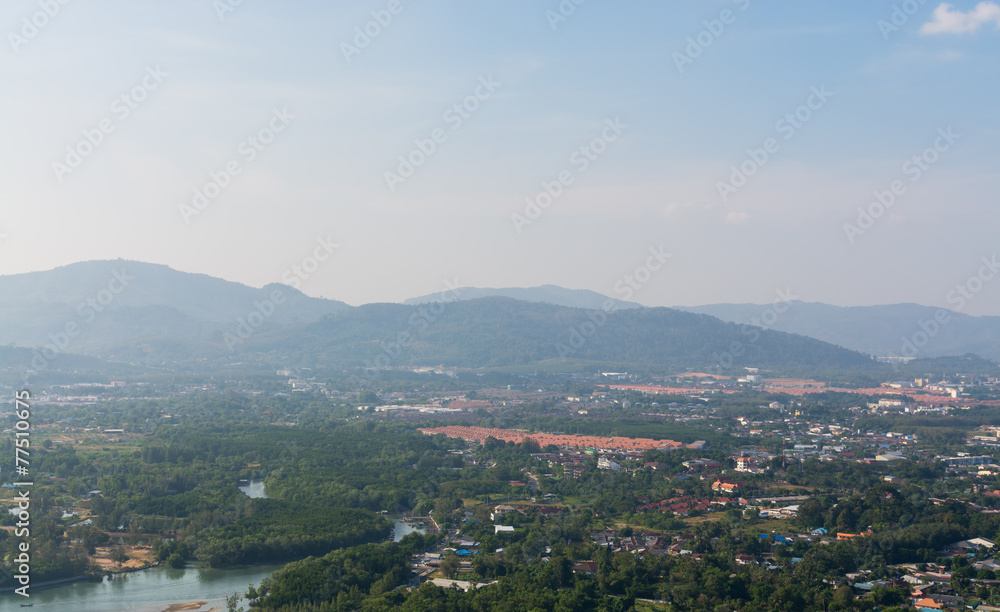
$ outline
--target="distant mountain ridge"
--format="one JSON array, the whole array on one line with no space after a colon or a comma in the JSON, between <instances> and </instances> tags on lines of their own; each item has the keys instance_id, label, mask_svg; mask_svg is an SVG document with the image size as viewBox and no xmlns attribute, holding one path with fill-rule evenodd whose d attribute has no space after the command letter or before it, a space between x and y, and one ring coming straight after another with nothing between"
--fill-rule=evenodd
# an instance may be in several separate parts
<instances>
[{"instance_id":1,"label":"distant mountain ridge","mask_svg":"<svg viewBox=\"0 0 1000 612\"><path fill-rule=\"evenodd\" d=\"M909 303L889 305L846 307L810 302L792 301L785 312L767 317L773 320L770 329L804 335L850 349L878 356L907 356L932 357L973 353L994 361L1000 360L1000 316L972 316L944 309ZM770 306L750 304L713 304L693 307L676 307L684 311L714 316L726 321L741 324L760 322Z\"/></svg>"},{"instance_id":2,"label":"distant mountain ridge","mask_svg":"<svg viewBox=\"0 0 1000 612\"><path fill-rule=\"evenodd\" d=\"M122 343L154 338L207 340L234 326L239 317L248 317L260 304L267 310L266 302L279 290L282 302L267 318L263 326L269 328L314 322L324 316L349 308L346 303L309 297L285 285L269 285L260 289L199 274L180 272L166 266L119 259L77 263L41 272L0 276L0 344L35 346L65 341L71 351L96 354L100 349Z\"/></svg>"},{"instance_id":3,"label":"distant mountain ridge","mask_svg":"<svg viewBox=\"0 0 1000 612\"><path fill-rule=\"evenodd\" d=\"M549 284L540 286L527 288L516 287L493 288L460 287L453 292L461 301L489 297L502 297L534 303L543 303L567 307L594 310L613 310L643 308L641 304L615 299L594 291L586 290L569 289L554 285ZM441 294L431 294L424 296L408 299L402 303L409 305L429 303L441 299Z\"/></svg>"},{"instance_id":4,"label":"distant mountain ridge","mask_svg":"<svg viewBox=\"0 0 1000 612\"><path fill-rule=\"evenodd\" d=\"M267 370L304 366L332 372L358 372L360 368L405 368L444 365L457 368L482 369L526 368L563 372L625 367L633 371L660 372L696 368L741 374L743 366L804 375L820 372L848 377L867 376L882 367L864 354L802 334L781 332L779 326L806 316L809 305L792 304L773 329L754 332L712 316L667 308L648 308L589 292L549 286L509 291L523 298L571 301L571 306L497 296L466 299L471 293L430 297L425 302L410 304L371 304L355 307L336 301L309 297L290 287L274 284L258 288L142 262L118 260L79 263L49 271L0 277L0 344L32 349L8 351L7 358L14 361L54 353L68 357L62 362L94 370L104 366L200 370L205 368L252 367ZM722 316L739 316L742 308L759 315L760 306L733 305L719 309ZM76 360L75 354L104 361ZM915 311L925 317L930 309Z\"/></svg>"},{"instance_id":5,"label":"distant mountain ridge","mask_svg":"<svg viewBox=\"0 0 1000 612\"><path fill-rule=\"evenodd\" d=\"M751 366L801 372L816 369L860 371L876 365L868 356L807 337L768 330L750 338L735 325L711 317L665 308L622 309L611 313L494 297L422 305L370 304L337 313L300 329L255 335L239 348L240 353L258 359L261 355L282 354L290 363L313 368L380 368L436 366L471 368L541 367L566 372L582 367L633 367L652 370L689 367L730 369Z\"/></svg>"}]
</instances>

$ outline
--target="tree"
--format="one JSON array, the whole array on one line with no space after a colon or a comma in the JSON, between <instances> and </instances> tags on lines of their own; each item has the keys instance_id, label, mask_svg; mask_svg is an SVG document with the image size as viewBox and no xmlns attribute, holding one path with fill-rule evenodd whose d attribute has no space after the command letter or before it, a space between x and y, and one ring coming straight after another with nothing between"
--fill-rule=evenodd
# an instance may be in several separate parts
<instances>
[{"instance_id":1,"label":"tree","mask_svg":"<svg viewBox=\"0 0 1000 612\"><path fill-rule=\"evenodd\" d=\"M237 606L242 598L238 593L234 593L234 594L226 598L227 612L244 612L244 608L241 606Z\"/></svg>"},{"instance_id":2,"label":"tree","mask_svg":"<svg viewBox=\"0 0 1000 612\"><path fill-rule=\"evenodd\" d=\"M356 398L358 403L372 404L377 403L380 401L378 396L375 392L371 391L361 391Z\"/></svg>"},{"instance_id":3,"label":"tree","mask_svg":"<svg viewBox=\"0 0 1000 612\"><path fill-rule=\"evenodd\" d=\"M172 553L166 560L167 564L172 568L177 569L183 569L186 564L185 559L178 553Z\"/></svg>"},{"instance_id":4,"label":"tree","mask_svg":"<svg viewBox=\"0 0 1000 612\"><path fill-rule=\"evenodd\" d=\"M448 554L441 562L440 568L442 573L446 578L451 579L456 576L460 567L460 561L456 554Z\"/></svg>"},{"instance_id":5,"label":"tree","mask_svg":"<svg viewBox=\"0 0 1000 612\"><path fill-rule=\"evenodd\" d=\"M110 551L110 559L120 566L129 559L123 547L119 546L114 548Z\"/></svg>"},{"instance_id":6,"label":"tree","mask_svg":"<svg viewBox=\"0 0 1000 612\"><path fill-rule=\"evenodd\" d=\"M846 585L844 585L836 589L834 596L834 603L841 609L852 609L855 604L853 589Z\"/></svg>"},{"instance_id":7,"label":"tree","mask_svg":"<svg viewBox=\"0 0 1000 612\"><path fill-rule=\"evenodd\" d=\"M814 497L807 500L800 505L797 515L798 520L805 528L812 529L823 526L826 509L821 501L818 498Z\"/></svg>"}]
</instances>

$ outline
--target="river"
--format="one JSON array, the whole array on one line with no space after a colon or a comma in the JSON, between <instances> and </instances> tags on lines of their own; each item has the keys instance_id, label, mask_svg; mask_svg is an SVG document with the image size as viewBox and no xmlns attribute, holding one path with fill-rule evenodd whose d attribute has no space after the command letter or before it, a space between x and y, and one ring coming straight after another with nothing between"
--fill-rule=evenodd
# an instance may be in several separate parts
<instances>
[{"instance_id":1,"label":"river","mask_svg":"<svg viewBox=\"0 0 1000 612\"><path fill-rule=\"evenodd\" d=\"M102 583L80 582L47 589L32 590L30 599L7 593L0 595L0 610L20 610L18 604L29 602L34 604L31 610L86 612L162 612L173 604L192 602L207 602L201 608L192 606L188 609L204 612L215 606L225 609L225 598L234 593L245 594L249 584L259 585L260 580L281 567L279 564L232 569L209 570L157 568L116 575L114 580L106 579Z\"/></svg>"},{"instance_id":2,"label":"river","mask_svg":"<svg viewBox=\"0 0 1000 612\"><path fill-rule=\"evenodd\" d=\"M206 612L216 606L225 611L225 598L234 593L244 594L249 584L257 585L281 565L265 565L231 569L202 569L192 568L178 570L162 567L117 575L114 580L106 579L100 583L81 582L45 589L33 590L30 600L8 593L0 594L0 610L20 610L18 603L33 602L32 610L87 612L164 612L170 605L191 602L205 602L201 607L191 606L189 610ZM388 515L394 526L394 540L398 541L408 533L425 531L408 525L398 515ZM250 497L266 497L262 482L258 481L239 488Z\"/></svg>"}]
</instances>

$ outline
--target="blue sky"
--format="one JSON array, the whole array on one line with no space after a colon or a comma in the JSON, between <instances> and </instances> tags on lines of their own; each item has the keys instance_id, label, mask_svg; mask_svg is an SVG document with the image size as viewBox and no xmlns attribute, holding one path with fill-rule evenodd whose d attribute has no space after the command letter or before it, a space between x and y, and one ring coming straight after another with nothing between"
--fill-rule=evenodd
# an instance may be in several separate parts
<instances>
[{"instance_id":1,"label":"blue sky","mask_svg":"<svg viewBox=\"0 0 1000 612\"><path fill-rule=\"evenodd\" d=\"M664 2L540 1L366 1L344 6L313 2L178 0L167 3L7 1L0 12L3 137L0 159L0 275L40 270L88 259L128 258L263 286L309 258L320 238L338 244L335 254L300 282L304 293L358 303L399 300L440 290L456 279L465 286L530 286L549 283L616 295L615 286L644 266L651 248L664 248L671 259L637 286L631 299L653 306L772 301L780 290L809 300L848 305L912 302L944 306L955 287L993 273L983 262L997 255L1000 6L993 2L692 0ZM1000 280L981 278L963 313L1000 315ZM203 209L191 210L214 176L224 185ZM896 180L899 193L884 211L871 207L875 192L891 191ZM753 173L739 188L725 188L740 165ZM540 198L548 207L530 210L546 183L557 196ZM404 178L400 155L421 162ZM859 206L878 214L860 221ZM267 145L246 142L262 132Z\"/></svg>"}]
</instances>

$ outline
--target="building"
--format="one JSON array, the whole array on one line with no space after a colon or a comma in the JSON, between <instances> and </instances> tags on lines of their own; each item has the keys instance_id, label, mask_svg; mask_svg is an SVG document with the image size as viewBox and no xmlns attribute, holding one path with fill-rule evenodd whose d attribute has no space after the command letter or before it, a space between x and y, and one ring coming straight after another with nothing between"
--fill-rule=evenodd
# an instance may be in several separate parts
<instances>
[{"instance_id":1,"label":"building","mask_svg":"<svg viewBox=\"0 0 1000 612\"><path fill-rule=\"evenodd\" d=\"M894 453L886 453L877 455L876 454L875 460L879 462L889 462L905 460L906 458L905 456Z\"/></svg>"},{"instance_id":2,"label":"building","mask_svg":"<svg viewBox=\"0 0 1000 612\"><path fill-rule=\"evenodd\" d=\"M602 456L598 461L598 469L611 470L616 471L621 469L621 465L614 461Z\"/></svg>"},{"instance_id":3,"label":"building","mask_svg":"<svg viewBox=\"0 0 1000 612\"><path fill-rule=\"evenodd\" d=\"M990 456L958 456L956 457L941 457L941 460L949 467L955 467L974 466L991 464L994 459Z\"/></svg>"},{"instance_id":4,"label":"building","mask_svg":"<svg viewBox=\"0 0 1000 612\"><path fill-rule=\"evenodd\" d=\"M701 458L697 459L693 459L682 463L683 466L691 471L700 472L719 469L723 466L720 462L709 459Z\"/></svg>"},{"instance_id":5,"label":"building","mask_svg":"<svg viewBox=\"0 0 1000 612\"><path fill-rule=\"evenodd\" d=\"M750 457L738 457L736 460L736 471L740 472L757 474L766 472L766 459L759 457L748 456Z\"/></svg>"},{"instance_id":6,"label":"building","mask_svg":"<svg viewBox=\"0 0 1000 612\"><path fill-rule=\"evenodd\" d=\"M727 478L721 478L712 483L712 490L716 492L723 493L734 494L739 492L741 488L739 484Z\"/></svg>"},{"instance_id":7,"label":"building","mask_svg":"<svg viewBox=\"0 0 1000 612\"><path fill-rule=\"evenodd\" d=\"M506 514L513 512L517 512L519 510L513 506L505 505L497 505L491 513L491 519L495 521L500 517Z\"/></svg>"},{"instance_id":8,"label":"building","mask_svg":"<svg viewBox=\"0 0 1000 612\"><path fill-rule=\"evenodd\" d=\"M580 573L586 575L593 575L597 573L598 569L598 564L592 561L585 561L571 566L571 571L574 573Z\"/></svg>"}]
</instances>

